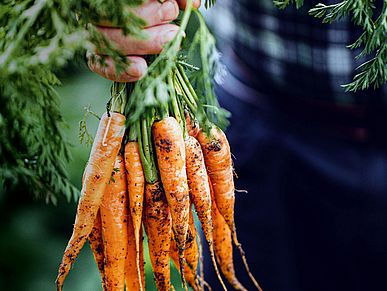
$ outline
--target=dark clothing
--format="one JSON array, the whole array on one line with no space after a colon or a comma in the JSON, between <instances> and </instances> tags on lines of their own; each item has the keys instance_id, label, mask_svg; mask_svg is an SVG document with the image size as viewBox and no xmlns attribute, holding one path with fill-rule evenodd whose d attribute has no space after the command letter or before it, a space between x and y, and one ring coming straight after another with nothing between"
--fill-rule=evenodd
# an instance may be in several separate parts
<instances>
[{"instance_id":1,"label":"dark clothing","mask_svg":"<svg viewBox=\"0 0 387 291\"><path fill-rule=\"evenodd\" d=\"M231 10L217 10L220 16L223 11L234 18L227 24L225 15L219 23L228 27L234 24L233 37L225 35L225 39L232 39L228 49L222 48L225 54L223 60L229 72L225 80L216 90L221 104L232 113L231 125L227 132L235 159L235 166L238 177L235 188L248 190L248 194L236 192L236 224L240 241L244 246L251 268L265 291L377 291L386 289L384 280L387 269L387 137L385 127L387 123L386 88L375 91L371 89L358 93L345 93L340 86L351 81L357 64L354 60L356 54L345 47L356 39L359 33L347 20L328 25L307 15L307 10L319 1L305 1L305 7L298 11L292 7L282 11L273 7L272 0L240 0L229 2ZM249 290L254 290L247 277L238 254L234 253L237 276ZM208 272L213 290L221 290L212 272ZM221 26L217 29L215 20L215 32L222 32ZM321 1L325 3L338 1Z\"/></svg>"},{"instance_id":2,"label":"dark clothing","mask_svg":"<svg viewBox=\"0 0 387 291\"><path fill-rule=\"evenodd\" d=\"M371 90L354 93L346 93L341 86L350 82L356 72L355 68L365 60L354 60L359 50L351 51L346 46L354 42L362 31L350 22L348 17L331 24L322 24L320 19L316 19L308 14L308 10L321 1L317 0L306 1L303 7L298 10L291 5L283 11L273 6L273 0L224 0L228 8L216 10L214 25L215 32L222 30L222 25L232 32L224 37L238 58L245 66L249 72L247 75L241 76L231 71L240 81L264 94L272 96L281 96L289 98L300 98L340 104L367 104L371 101L379 103L387 103L387 90ZM324 0L325 4L338 3L333 0ZM231 22L224 21L228 17L232 17Z\"/></svg>"},{"instance_id":3,"label":"dark clothing","mask_svg":"<svg viewBox=\"0 0 387 291\"><path fill-rule=\"evenodd\" d=\"M240 178L236 180L236 189L248 190L248 194L236 192L236 222L239 238L245 249L251 268L265 291L303 291L384 290L387 265L387 153L384 148L362 143L353 142L334 135L313 123L306 125L305 121L290 112L283 112L273 104L263 103L259 106L246 103L217 87L217 92L223 106L232 112L231 125L227 132L235 159L236 172ZM238 254L234 253L237 275L249 290L254 290L245 273ZM211 274L209 279L214 290L221 290L211 272L206 272Z\"/></svg>"}]
</instances>

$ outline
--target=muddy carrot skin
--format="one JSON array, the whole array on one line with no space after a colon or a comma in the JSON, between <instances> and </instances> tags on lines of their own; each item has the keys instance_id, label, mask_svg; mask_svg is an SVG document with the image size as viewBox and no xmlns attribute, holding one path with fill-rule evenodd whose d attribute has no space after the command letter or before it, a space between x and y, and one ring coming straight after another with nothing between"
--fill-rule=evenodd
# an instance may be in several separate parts
<instances>
[{"instance_id":1,"label":"muddy carrot skin","mask_svg":"<svg viewBox=\"0 0 387 291\"><path fill-rule=\"evenodd\" d=\"M184 251L189 219L189 209L190 205L189 194L186 170L185 151L185 146L182 132L179 124L174 117L168 117L154 123L152 129L154 142L156 151L157 161L163 186L171 213L172 221L172 225L174 236L179 252L180 261L184 262ZM185 286L184 276L182 276L183 286ZM184 275L184 270L181 269L181 274ZM184 268L184 264L180 264L181 268Z\"/></svg>"},{"instance_id":2,"label":"muddy carrot skin","mask_svg":"<svg viewBox=\"0 0 387 291\"><path fill-rule=\"evenodd\" d=\"M199 285L196 272L199 261L199 254L198 243L196 237L196 231L192 211L190 211L189 226L187 234L186 244L186 248L184 253L186 265L184 269L186 279L189 285L195 290L199 290L201 289ZM173 238L171 241L170 257L178 270L180 269L179 260L178 249Z\"/></svg>"},{"instance_id":3,"label":"muddy carrot skin","mask_svg":"<svg viewBox=\"0 0 387 291\"><path fill-rule=\"evenodd\" d=\"M136 242L133 225L130 213L129 212L128 219L128 232L127 255L125 269L125 273L126 291L137 291L142 289L145 290L145 281L144 264L143 241L143 236L142 227L140 227L140 233L139 256L139 268L137 265ZM138 269L140 269L140 279L138 273ZM141 279L141 284L139 283Z\"/></svg>"},{"instance_id":4,"label":"muddy carrot skin","mask_svg":"<svg viewBox=\"0 0 387 291\"><path fill-rule=\"evenodd\" d=\"M85 170L84 179L83 183L72 235L67 245L60 265L56 282L57 286L57 290L62 290L64 281L72 265L86 241L93 227L96 216L102 200L103 193L111 175L116 157L120 148L125 129L125 119L124 115L110 111L110 117L105 112L100 121L96 136L94 140L88 163Z\"/></svg>"},{"instance_id":5,"label":"muddy carrot skin","mask_svg":"<svg viewBox=\"0 0 387 291\"><path fill-rule=\"evenodd\" d=\"M129 200L129 204L131 217L133 224L135 240L137 266L140 266L139 260L140 258L140 235L141 237L140 231L142 223L143 203L144 199L145 179L143 171L138 143L134 141L129 141L125 146L125 166L127 173L127 180ZM143 290L142 285L140 285L138 290ZM140 277L140 270L138 269L138 273Z\"/></svg>"},{"instance_id":6,"label":"muddy carrot skin","mask_svg":"<svg viewBox=\"0 0 387 291\"><path fill-rule=\"evenodd\" d=\"M262 289L249 268L245 254L241 245L238 240L237 235L234 217L235 193L233 174L233 167L229 143L224 133L217 127L213 126L208 135L204 131L200 131L197 138L202 147L208 174L212 183L214 198L217 208L227 224L231 231L232 240L238 249L249 277L258 290L262 290Z\"/></svg>"},{"instance_id":7,"label":"muddy carrot skin","mask_svg":"<svg viewBox=\"0 0 387 291\"><path fill-rule=\"evenodd\" d=\"M98 211L93 228L88 238L90 246L92 250L93 254L95 260L100 273L103 287L104 290L106 290L105 281L104 260L104 247L103 243L102 226L100 211Z\"/></svg>"},{"instance_id":8,"label":"muddy carrot skin","mask_svg":"<svg viewBox=\"0 0 387 291\"><path fill-rule=\"evenodd\" d=\"M214 268L223 288L226 289L219 273L214 254L213 245L213 227L211 211L211 200L210 187L207 172L201 147L198 141L194 137L190 136L185 140L186 156L186 166L189 190L190 196L193 203L203 230L209 249Z\"/></svg>"},{"instance_id":9,"label":"muddy carrot skin","mask_svg":"<svg viewBox=\"0 0 387 291\"><path fill-rule=\"evenodd\" d=\"M192 120L188 112L185 112L186 127L188 132L189 136L196 138L199 132L200 128L198 123L196 120Z\"/></svg>"},{"instance_id":10,"label":"muddy carrot skin","mask_svg":"<svg viewBox=\"0 0 387 291\"><path fill-rule=\"evenodd\" d=\"M212 127L208 135L204 131L200 131L197 136L198 141L201 144L208 173L212 183L216 204L219 211L232 231L235 231L234 214L235 196L234 191L233 168L229 144L225 135L221 130L215 127Z\"/></svg>"},{"instance_id":11,"label":"muddy carrot skin","mask_svg":"<svg viewBox=\"0 0 387 291\"><path fill-rule=\"evenodd\" d=\"M213 232L214 244L214 248L215 254L221 270L224 276L227 280L236 290L240 290L247 291L247 289L240 283L236 277L235 272L233 261L233 253L231 232L223 217L219 211L214 200L212 206ZM211 195L213 196L213 193L211 184L210 182Z\"/></svg>"},{"instance_id":12,"label":"muddy carrot skin","mask_svg":"<svg viewBox=\"0 0 387 291\"><path fill-rule=\"evenodd\" d=\"M145 228L148 239L148 245L149 253L157 289L160 291L169 291L171 287L170 276L170 266L169 257L170 243L172 232L172 223L170 211L166 199L164 191L160 182L159 181L152 184L146 183L145 196L144 223Z\"/></svg>"},{"instance_id":13,"label":"muddy carrot skin","mask_svg":"<svg viewBox=\"0 0 387 291\"><path fill-rule=\"evenodd\" d=\"M103 239L104 241L104 246L105 266L104 266L107 290L112 291L119 291L124 290L125 276L125 272L124 274L127 249L127 222L128 218L127 205L128 204L127 197L126 175L123 157L118 154L114 167L111 179L106 187L102 202L100 209L101 215Z\"/></svg>"}]
</instances>

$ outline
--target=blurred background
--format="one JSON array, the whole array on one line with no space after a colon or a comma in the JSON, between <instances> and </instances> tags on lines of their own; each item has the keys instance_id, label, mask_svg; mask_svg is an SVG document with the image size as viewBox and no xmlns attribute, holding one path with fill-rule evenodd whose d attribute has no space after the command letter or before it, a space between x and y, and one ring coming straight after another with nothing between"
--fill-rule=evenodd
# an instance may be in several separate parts
<instances>
[{"instance_id":1,"label":"blurred background","mask_svg":"<svg viewBox=\"0 0 387 291\"><path fill-rule=\"evenodd\" d=\"M42 200L36 200L31 196L25 194L23 189L18 189L13 192L0 197L0 290L14 290L33 291L54 290L57 271L64 249L71 234L76 208L76 201L59 200L57 206L47 204ZM90 147L79 143L79 121L84 117L85 107L91 105L90 109L101 116L105 109L110 93L110 82L92 73L84 66L71 64L61 73L63 86L57 88L60 96L62 113L66 124L64 131L67 139L71 144L72 161L67 167L72 183L80 189L82 173L89 155ZM98 270L87 242L66 281L65 290L79 290L86 291L102 290ZM88 130L94 136L98 123L98 119L89 114L87 121ZM150 270L150 264L146 263L147 276L146 280L147 290L156 290ZM173 268L172 277L175 283L178 276L177 271Z\"/></svg>"}]
</instances>

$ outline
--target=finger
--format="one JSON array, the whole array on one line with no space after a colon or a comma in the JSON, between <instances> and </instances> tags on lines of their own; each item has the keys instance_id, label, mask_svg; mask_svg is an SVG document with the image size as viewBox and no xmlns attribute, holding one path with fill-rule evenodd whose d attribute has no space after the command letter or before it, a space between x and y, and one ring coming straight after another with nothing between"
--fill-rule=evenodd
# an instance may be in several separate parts
<instances>
[{"instance_id":1,"label":"finger","mask_svg":"<svg viewBox=\"0 0 387 291\"><path fill-rule=\"evenodd\" d=\"M162 3L156 0L151 0L144 4L133 9L136 15L145 20L146 24L146 27L149 27L161 24L170 22L176 19L179 13L179 6L175 0L168 0Z\"/></svg>"},{"instance_id":2,"label":"finger","mask_svg":"<svg viewBox=\"0 0 387 291\"><path fill-rule=\"evenodd\" d=\"M187 0L177 0L178 3L180 8L183 9L185 9L187 2ZM193 0L193 7L197 9L198 8L199 8L201 4L201 0Z\"/></svg>"},{"instance_id":3,"label":"finger","mask_svg":"<svg viewBox=\"0 0 387 291\"><path fill-rule=\"evenodd\" d=\"M176 0L171 0L163 1L162 3L156 0L148 0L147 2L139 6L129 9L139 17L143 19L146 23L145 27L149 27L170 22L176 19L179 13L179 7ZM100 21L98 24L99 26L110 27L118 27L107 21Z\"/></svg>"},{"instance_id":4,"label":"finger","mask_svg":"<svg viewBox=\"0 0 387 291\"><path fill-rule=\"evenodd\" d=\"M101 58L101 56L95 55L94 56L90 53L87 54L88 64L90 70L94 72L107 79L118 82L134 82L138 80L145 74L147 67L146 61L142 57L131 56L127 57L129 64L126 70L122 72L117 73L113 60L109 57L104 57L105 64L103 65L97 60Z\"/></svg>"},{"instance_id":5,"label":"finger","mask_svg":"<svg viewBox=\"0 0 387 291\"><path fill-rule=\"evenodd\" d=\"M138 55L159 54L162 50L165 45L175 37L178 31L179 27L175 25L171 24L165 24L156 26L145 29L144 32L146 39L140 39L132 36L124 35L121 29L117 28L97 27L100 32L111 41L115 44L117 48L122 54L127 55Z\"/></svg>"}]
</instances>

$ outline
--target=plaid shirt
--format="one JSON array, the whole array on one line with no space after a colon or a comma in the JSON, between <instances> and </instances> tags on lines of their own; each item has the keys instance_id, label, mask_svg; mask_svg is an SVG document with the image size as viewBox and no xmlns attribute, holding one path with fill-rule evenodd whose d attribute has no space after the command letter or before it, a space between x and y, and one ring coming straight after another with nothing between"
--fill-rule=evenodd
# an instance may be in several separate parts
<instances>
[{"instance_id":1,"label":"plaid shirt","mask_svg":"<svg viewBox=\"0 0 387 291\"><path fill-rule=\"evenodd\" d=\"M345 92L340 85L348 83L352 80L356 67L361 63L354 58L358 52L349 50L346 46L352 43L361 32L346 19L330 24L322 24L320 19L316 19L308 14L308 10L320 1L310 0L299 10L289 7L283 11L276 8L271 0L221 0L213 11L209 13L209 23L213 28L220 41L221 47L227 46L231 48L238 59L249 71L250 79L238 74L237 70L229 67L229 73L233 75L246 85L264 94L279 95L288 97L311 98L342 104L366 104L371 97L385 103L387 96L386 86L382 89L376 90L370 89L366 91L351 93ZM327 0L323 3L335 2Z\"/></svg>"}]
</instances>

